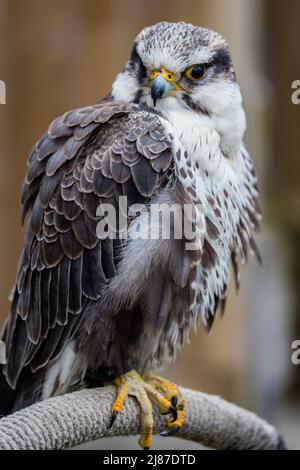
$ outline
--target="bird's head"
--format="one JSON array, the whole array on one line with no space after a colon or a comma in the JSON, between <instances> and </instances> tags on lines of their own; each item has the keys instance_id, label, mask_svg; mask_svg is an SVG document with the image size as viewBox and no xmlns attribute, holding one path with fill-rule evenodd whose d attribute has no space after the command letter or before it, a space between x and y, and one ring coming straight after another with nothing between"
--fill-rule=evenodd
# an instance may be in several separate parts
<instances>
[{"instance_id":1,"label":"bird's head","mask_svg":"<svg viewBox=\"0 0 300 470\"><path fill-rule=\"evenodd\" d=\"M218 126L218 121L226 118L227 123L231 119L235 126L238 121L242 134L244 130L244 116L240 91L236 81L235 73L230 51L228 46L224 39L218 34L209 29L194 26L183 22L177 23L162 22L144 29L135 40L132 52L123 72L119 74L113 86L112 94L115 99L130 101L156 108L160 111L177 108L187 108L211 118Z\"/></svg>"}]
</instances>

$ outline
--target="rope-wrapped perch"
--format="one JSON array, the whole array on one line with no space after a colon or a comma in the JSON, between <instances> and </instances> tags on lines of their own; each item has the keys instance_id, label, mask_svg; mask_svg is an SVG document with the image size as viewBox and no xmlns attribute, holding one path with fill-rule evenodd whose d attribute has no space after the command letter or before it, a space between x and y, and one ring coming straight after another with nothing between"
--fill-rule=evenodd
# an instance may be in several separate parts
<instances>
[{"instance_id":1,"label":"rope-wrapped perch","mask_svg":"<svg viewBox=\"0 0 300 470\"><path fill-rule=\"evenodd\" d=\"M83 390L62 396L53 398L33 405L0 420L0 450L32 450L63 449L103 437L133 435L139 434L139 409L135 399L130 397L115 422L113 428L109 429L111 407L116 395L116 388L112 386L101 388ZM182 388L181 390L187 399L187 410L186 421L183 429L179 431L178 437L202 443L203 445L216 449L282 449L282 441L278 432L274 427L254 414L215 396ZM155 433L164 430L166 417L162 416L155 410L154 421L154 427Z\"/></svg>"}]
</instances>

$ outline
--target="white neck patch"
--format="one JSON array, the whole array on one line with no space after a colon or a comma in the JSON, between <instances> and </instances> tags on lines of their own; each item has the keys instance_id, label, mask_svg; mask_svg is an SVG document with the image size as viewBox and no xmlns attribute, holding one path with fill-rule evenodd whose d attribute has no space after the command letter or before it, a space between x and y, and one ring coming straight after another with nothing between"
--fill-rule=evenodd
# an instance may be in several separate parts
<instances>
[{"instance_id":1,"label":"white neck patch","mask_svg":"<svg viewBox=\"0 0 300 470\"><path fill-rule=\"evenodd\" d=\"M135 98L137 92L140 86L136 78L132 75L125 71L117 75L116 79L112 86L112 95L113 99L117 101L121 101L132 102Z\"/></svg>"}]
</instances>

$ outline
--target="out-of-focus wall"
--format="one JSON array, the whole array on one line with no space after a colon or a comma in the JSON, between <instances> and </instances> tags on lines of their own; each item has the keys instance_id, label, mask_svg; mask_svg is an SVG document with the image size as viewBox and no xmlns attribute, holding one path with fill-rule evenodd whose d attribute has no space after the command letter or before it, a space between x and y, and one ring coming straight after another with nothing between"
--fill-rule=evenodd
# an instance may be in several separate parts
<instances>
[{"instance_id":1,"label":"out-of-focus wall","mask_svg":"<svg viewBox=\"0 0 300 470\"><path fill-rule=\"evenodd\" d=\"M272 116L272 142L271 151L272 159L268 168L270 176L268 180L268 203L270 223L282 234L282 242L280 250L286 258L290 254L290 286L293 294L294 306L293 327L294 339L300 339L300 194L300 105L293 103L291 97L295 89L292 89L292 82L300 80L300 49L299 32L300 2L296 0L290 0L286 5L280 1L274 3L270 0L266 0L265 16L266 20L266 48L268 52L266 56L266 73L273 85ZM294 369L294 391L299 397L300 383L300 367Z\"/></svg>"}]
</instances>

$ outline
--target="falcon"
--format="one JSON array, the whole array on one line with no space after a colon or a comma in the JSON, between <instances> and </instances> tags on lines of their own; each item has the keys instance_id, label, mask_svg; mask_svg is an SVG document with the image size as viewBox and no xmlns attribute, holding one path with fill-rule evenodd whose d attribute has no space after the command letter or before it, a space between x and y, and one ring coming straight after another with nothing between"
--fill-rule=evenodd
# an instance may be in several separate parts
<instances>
[{"instance_id":1,"label":"falcon","mask_svg":"<svg viewBox=\"0 0 300 470\"><path fill-rule=\"evenodd\" d=\"M261 217L258 202L257 180L252 162L244 146L245 116L230 51L224 39L211 30L184 23L163 22L144 29L135 39L129 60L112 85L111 93L96 104L68 112L54 121L34 147L29 158L29 166L22 192L22 217L26 224L24 247L19 264L15 286L11 295L11 307L2 338L7 349L0 380L0 413L6 415L40 400L85 386L95 386L109 382L117 385L117 397L112 406L111 426L129 394L135 396L141 409L141 447L150 448L153 426L152 403L168 416L165 434L173 434L184 425L185 400L176 385L151 373L174 357L177 350L201 322L210 331L218 309L224 310L231 269L238 287L240 282L239 266L246 261L248 252L259 255L253 236ZM164 233L168 222L166 217L148 220L149 208L155 205L178 209L170 223L173 230L180 215L190 220L194 229L194 244L186 233L179 237L134 237L129 234L138 229L146 236L156 223ZM100 237L97 227L105 218L101 208L109 206L115 208L120 217L120 197L126 197L129 209L126 214L128 237L122 237L120 226L115 237ZM128 216L131 206L142 208ZM186 213L185 206L192 207L194 216Z\"/></svg>"}]
</instances>

